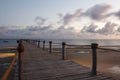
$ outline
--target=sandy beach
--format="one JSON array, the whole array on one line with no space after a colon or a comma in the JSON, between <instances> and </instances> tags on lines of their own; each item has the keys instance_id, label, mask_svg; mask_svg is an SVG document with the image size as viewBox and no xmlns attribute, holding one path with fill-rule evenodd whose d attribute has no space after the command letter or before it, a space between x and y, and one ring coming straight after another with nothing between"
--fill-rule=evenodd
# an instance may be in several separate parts
<instances>
[{"instance_id":1,"label":"sandy beach","mask_svg":"<svg viewBox=\"0 0 120 80\"><path fill-rule=\"evenodd\" d=\"M97 70L98 71L106 74L107 75L111 76L117 79L120 79L120 75L119 77L120 73L120 52L117 52L109 50L102 50L98 49L97 52L97 64L98 62L97 67L98 67ZM67 53L67 59L72 60L79 64L81 64L87 67L90 67L91 69L92 59L91 61L92 57L91 50L89 49L81 49L79 50L68 50Z\"/></svg>"}]
</instances>

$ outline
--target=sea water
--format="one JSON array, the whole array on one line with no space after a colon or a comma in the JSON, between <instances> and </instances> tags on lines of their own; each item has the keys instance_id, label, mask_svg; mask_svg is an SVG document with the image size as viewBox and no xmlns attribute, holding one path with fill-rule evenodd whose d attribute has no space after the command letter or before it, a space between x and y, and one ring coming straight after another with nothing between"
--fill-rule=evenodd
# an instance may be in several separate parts
<instances>
[{"instance_id":1,"label":"sea water","mask_svg":"<svg viewBox=\"0 0 120 80\"><path fill-rule=\"evenodd\" d=\"M100 46L116 46L116 47L108 47L106 48L115 49L120 49L120 47L117 46L119 46L120 46L120 39L47 39L45 44L47 48L48 46L49 48L49 41L52 41L54 43L59 43L66 42L66 44L71 45L91 45L92 43L96 43ZM61 47L61 45L56 45L58 46L54 46L57 47ZM43 45L41 41L40 45L42 46ZM54 44L53 43L53 45L54 45Z\"/></svg>"},{"instance_id":2,"label":"sea water","mask_svg":"<svg viewBox=\"0 0 120 80\"><path fill-rule=\"evenodd\" d=\"M100 45L98 46L119 46L120 44L120 39L46 39L45 41L47 42L46 45L49 45L49 41L52 41L54 43L59 43L66 42L66 44L75 45L91 45L91 43L96 43ZM18 44L17 43L17 39L0 39L0 47L7 46L5 47L10 46L17 46ZM41 44L42 46L42 41ZM39 40L41 40L40 38Z\"/></svg>"},{"instance_id":3,"label":"sea water","mask_svg":"<svg viewBox=\"0 0 120 80\"><path fill-rule=\"evenodd\" d=\"M4 47L7 46L5 47L10 46L17 46L17 40L15 39L0 39L0 47Z\"/></svg>"}]
</instances>

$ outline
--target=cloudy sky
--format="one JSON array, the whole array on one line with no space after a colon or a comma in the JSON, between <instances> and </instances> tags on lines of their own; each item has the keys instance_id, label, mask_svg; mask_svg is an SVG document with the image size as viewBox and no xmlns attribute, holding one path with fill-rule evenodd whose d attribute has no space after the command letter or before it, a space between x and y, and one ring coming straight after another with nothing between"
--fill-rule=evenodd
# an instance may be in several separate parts
<instances>
[{"instance_id":1,"label":"cloudy sky","mask_svg":"<svg viewBox=\"0 0 120 80\"><path fill-rule=\"evenodd\" d=\"M60 39L120 39L120 0L0 0L0 38L44 38L55 39L53 38Z\"/></svg>"}]
</instances>

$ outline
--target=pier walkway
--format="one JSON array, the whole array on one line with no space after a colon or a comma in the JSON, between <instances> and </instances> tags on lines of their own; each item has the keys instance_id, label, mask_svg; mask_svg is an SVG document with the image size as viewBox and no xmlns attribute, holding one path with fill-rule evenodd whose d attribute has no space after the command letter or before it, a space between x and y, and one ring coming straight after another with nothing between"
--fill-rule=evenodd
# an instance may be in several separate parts
<instances>
[{"instance_id":1,"label":"pier walkway","mask_svg":"<svg viewBox=\"0 0 120 80\"><path fill-rule=\"evenodd\" d=\"M25 50L23 58L23 65L22 80L115 80L113 79L112 78L100 73L96 73L98 74L94 76L91 76L91 71L90 69L76 63L72 61L68 60L63 60L61 59L61 55L59 53L55 53L49 54L49 51L46 49L44 50L40 48L38 48L34 45L28 44L30 43L25 43L24 46L25 46Z\"/></svg>"}]
</instances>

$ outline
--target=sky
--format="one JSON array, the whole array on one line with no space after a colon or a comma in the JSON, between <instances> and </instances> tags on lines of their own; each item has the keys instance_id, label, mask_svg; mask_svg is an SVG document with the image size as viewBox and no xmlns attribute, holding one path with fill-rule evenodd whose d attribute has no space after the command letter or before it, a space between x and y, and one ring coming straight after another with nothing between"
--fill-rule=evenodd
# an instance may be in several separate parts
<instances>
[{"instance_id":1,"label":"sky","mask_svg":"<svg viewBox=\"0 0 120 80\"><path fill-rule=\"evenodd\" d=\"M48 39L120 39L120 4L119 6L120 0L0 0L0 38L35 38L39 39L43 38Z\"/></svg>"}]
</instances>

